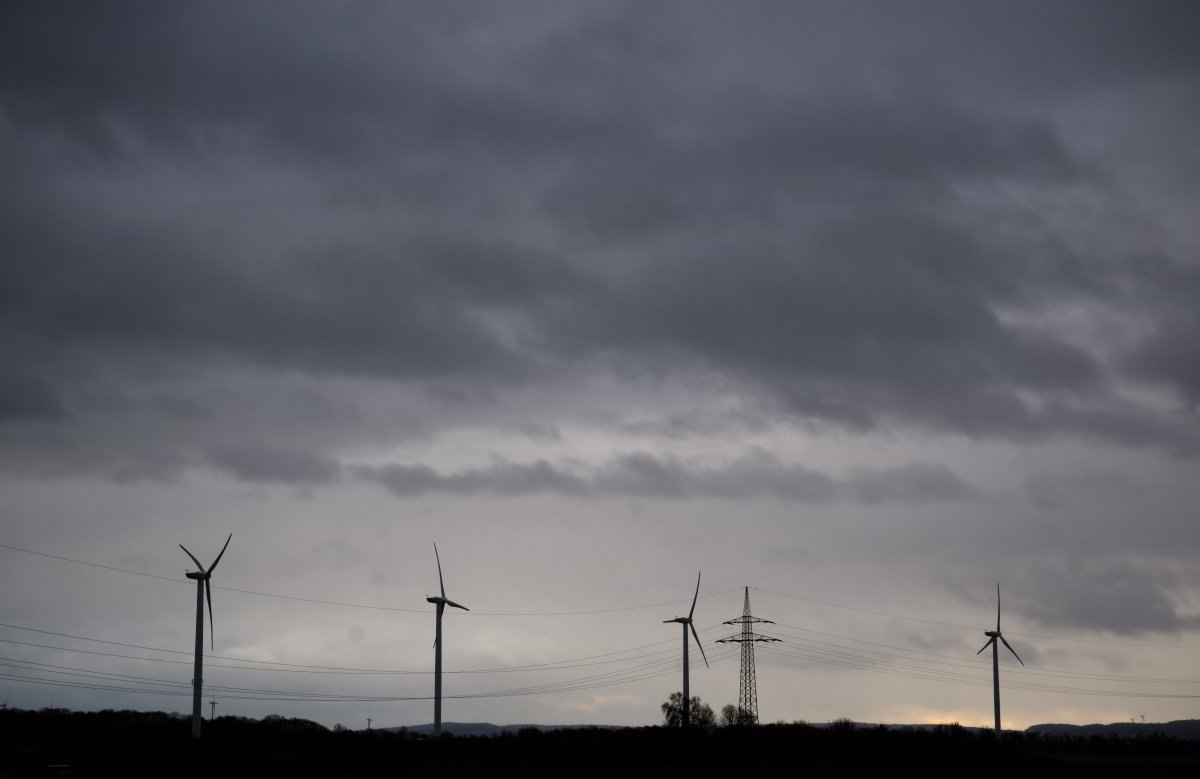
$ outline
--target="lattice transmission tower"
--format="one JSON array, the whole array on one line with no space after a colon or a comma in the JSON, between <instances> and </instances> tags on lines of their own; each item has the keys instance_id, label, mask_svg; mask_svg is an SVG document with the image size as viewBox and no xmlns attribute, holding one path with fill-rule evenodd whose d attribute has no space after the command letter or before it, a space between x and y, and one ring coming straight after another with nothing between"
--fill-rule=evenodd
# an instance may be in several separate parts
<instances>
[{"instance_id":1,"label":"lattice transmission tower","mask_svg":"<svg viewBox=\"0 0 1200 779\"><path fill-rule=\"evenodd\" d=\"M717 640L717 643L741 643L740 681L739 685L738 724L749 725L758 723L758 700L756 682L754 645L760 642L775 642L780 640L755 633L752 627L756 624L775 624L770 620L754 617L751 612L748 588L746 586L743 613L740 618L727 621L722 624L729 625L741 625L741 633Z\"/></svg>"}]
</instances>

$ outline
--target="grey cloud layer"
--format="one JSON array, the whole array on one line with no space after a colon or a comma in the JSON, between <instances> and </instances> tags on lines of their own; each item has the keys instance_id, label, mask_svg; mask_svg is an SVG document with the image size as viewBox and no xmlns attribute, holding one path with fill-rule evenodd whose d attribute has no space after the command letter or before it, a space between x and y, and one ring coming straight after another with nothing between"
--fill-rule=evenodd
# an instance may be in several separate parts
<instances>
[{"instance_id":1,"label":"grey cloud layer","mask_svg":"<svg viewBox=\"0 0 1200 779\"><path fill-rule=\"evenodd\" d=\"M842 480L804 467L786 464L760 451L717 467L700 467L640 452L615 457L599 468L589 469L556 466L542 460L534 463L499 463L486 467L445 474L422 465L352 466L351 471L356 477L380 484L399 497L415 497L433 493L469 495L503 495L554 494L576 497L589 496L740 500L770 499L812 503L848 500L870 503L885 502L917 503L942 500L969 500L978 497L978 491L943 465L916 462L888 469L858 469Z\"/></svg>"},{"instance_id":2,"label":"grey cloud layer","mask_svg":"<svg viewBox=\"0 0 1200 779\"><path fill-rule=\"evenodd\" d=\"M1063 114L1100 94L1168 94L1155 108L1175 122L1200 118L1178 105L1199 93L1200 61L1186 34L1197 13L1185 4L1057 4L1052 8L926 3L902 9L872 4L870 25L851 7L722 7L513 5L486 11L458 4L314 6L303 12L142 4L58 15L48 3L6 8L0 34L0 158L12 172L0 187L0 341L10 358L0 374L0 423L24 426L5 442L71 436L96 375L132 384L186 365L219 375L230 366L405 382L448 381L487 393L536 384L586 394L588 376L718 375L780 419L859 431L906 428L1021 439L1074 434L1194 456L1200 451L1197 285L1194 261L1152 241L1138 253L1077 251L1079 237L1108 230L1130 194L1123 172L1064 130ZM1046 322L1067 307L1094 321L1138 323L1125 340L1081 339ZM1145 148L1142 162L1157 172L1181 169L1182 183L1149 197L1196 199L1196 159ZM274 477L217 442L206 460L243 477ZM1131 381L1170 393L1180 407L1164 410L1121 391ZM1098 204L1091 223L1065 213L1080 196ZM316 462L295 463L275 475L328 473ZM1026 192L1048 208L1026 208Z\"/></svg>"},{"instance_id":3,"label":"grey cloud layer","mask_svg":"<svg viewBox=\"0 0 1200 779\"><path fill-rule=\"evenodd\" d=\"M1006 632L1196 645L1200 490L1200 241L1194 219L1200 211L1200 5L1171 0L712 2L329 2L113 3L0 2L0 534L5 544L116 567L182 576L183 554L234 536L222 587L415 608L436 576L431 541L472 613L595 609L683 597L700 567L711 591L748 584L764 617L836 635L972 658L983 635L774 596L765 591L986 629L1001 582ZM217 651L289 662L379 668L430 659L426 617L228 595L217 612ZM3 562L25 586L5 589L14 624L167 648L191 646L190 606L140 578L20 554ZM991 720L987 689L834 672L793 677L772 663L772 719L846 715L896 722L899 691L962 722ZM461 667L505 667L659 641L660 620L631 611L628 632L605 620L472 619L453 629ZM1086 671L1185 679L1187 653L1009 637L1025 661ZM602 720L572 694L528 701L528 721L642 721L646 705L624 702ZM1029 693L1005 708L1069 705L1081 717L1110 717L1113 698ZM712 620L738 614L740 590L700 607ZM480 721L494 716L486 701L459 699L455 712ZM321 706L328 723L360 721L362 709ZM706 698L735 691L735 676L714 672ZM428 705L417 702L390 725L427 721ZM106 693L96 706L157 706Z\"/></svg>"},{"instance_id":4,"label":"grey cloud layer","mask_svg":"<svg viewBox=\"0 0 1200 779\"><path fill-rule=\"evenodd\" d=\"M213 466L223 470L242 480L252 482L306 484L321 484L335 481L340 475L341 467L336 461L318 454L258 446L254 447L221 447L209 453L208 460Z\"/></svg>"},{"instance_id":5,"label":"grey cloud layer","mask_svg":"<svg viewBox=\"0 0 1200 779\"><path fill-rule=\"evenodd\" d=\"M1064 562L1041 560L1026 567L1023 585L1027 593L1037 595L1021 601L1022 616L1038 624L1055 628L1070 627L1105 630L1116 634L1173 633L1200 628L1200 617L1178 602L1177 594L1185 581L1170 569L1150 564L1139 564L1127 559L1105 557L1098 559L1070 559Z\"/></svg>"}]
</instances>

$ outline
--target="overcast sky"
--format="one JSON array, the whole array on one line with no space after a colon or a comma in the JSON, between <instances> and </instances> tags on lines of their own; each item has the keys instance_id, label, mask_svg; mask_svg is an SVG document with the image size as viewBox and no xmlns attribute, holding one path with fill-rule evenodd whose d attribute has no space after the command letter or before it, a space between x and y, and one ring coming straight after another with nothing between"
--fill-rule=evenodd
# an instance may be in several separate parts
<instances>
[{"instance_id":1,"label":"overcast sky","mask_svg":"<svg viewBox=\"0 0 1200 779\"><path fill-rule=\"evenodd\" d=\"M446 670L504 669L605 655L566 666L446 676L447 696L536 688L551 692L446 700L446 721L651 724L680 681L678 624L702 569L696 622L712 667L693 670L690 689L715 707L737 701L737 645L715 644L742 609L744 586L775 637L757 656L761 715L764 720L991 723L990 653L977 656L1002 586L1005 634L1028 667L1004 666L1004 725L1197 717L1200 696L1200 266L1200 7L1180 2L551 3L6 3L0 11L0 644L0 690L13 706L188 710L195 601L181 542L206 563L234 535L213 581L216 655L295 665L207 669L222 714L281 714L358 727L431 722L429 700L313 701L310 696L423 698L432 694L436 540L450 597L473 610L446 616ZM295 666L416 672L354 677ZM165 681L178 696L144 692Z\"/></svg>"}]
</instances>

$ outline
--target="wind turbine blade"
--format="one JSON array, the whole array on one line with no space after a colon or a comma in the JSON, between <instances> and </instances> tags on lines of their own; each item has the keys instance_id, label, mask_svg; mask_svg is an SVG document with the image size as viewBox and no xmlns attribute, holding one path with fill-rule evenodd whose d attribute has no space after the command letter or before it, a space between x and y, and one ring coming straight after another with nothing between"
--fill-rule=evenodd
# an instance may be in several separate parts
<instances>
[{"instance_id":1,"label":"wind turbine blade","mask_svg":"<svg viewBox=\"0 0 1200 779\"><path fill-rule=\"evenodd\" d=\"M214 633L211 600L211 595L210 580L206 578L204 581L205 582L206 598L210 619L210 646L215 652L215 640L213 634Z\"/></svg>"},{"instance_id":2,"label":"wind turbine blade","mask_svg":"<svg viewBox=\"0 0 1200 779\"><path fill-rule=\"evenodd\" d=\"M454 602L447 599L445 602L446 605L454 607L461 609L465 611L469 611L470 610L466 607Z\"/></svg>"},{"instance_id":3,"label":"wind turbine blade","mask_svg":"<svg viewBox=\"0 0 1200 779\"><path fill-rule=\"evenodd\" d=\"M435 559L437 560L437 564L439 576L439 582L441 593L441 597L445 598L446 596L440 563L440 558L437 551L436 543L434 543L435 555Z\"/></svg>"},{"instance_id":4,"label":"wind turbine blade","mask_svg":"<svg viewBox=\"0 0 1200 779\"><path fill-rule=\"evenodd\" d=\"M206 572L204 568L200 563L198 559L188 550L181 544L179 544L180 548L193 560L201 574Z\"/></svg>"},{"instance_id":5,"label":"wind turbine blade","mask_svg":"<svg viewBox=\"0 0 1200 779\"><path fill-rule=\"evenodd\" d=\"M997 634L1000 630L1000 592L999 585L997 582Z\"/></svg>"},{"instance_id":6,"label":"wind turbine blade","mask_svg":"<svg viewBox=\"0 0 1200 779\"><path fill-rule=\"evenodd\" d=\"M977 655L980 654L992 644L995 640L994 638L990 638L988 642L986 642L984 646L977 652Z\"/></svg>"},{"instance_id":7,"label":"wind turbine blade","mask_svg":"<svg viewBox=\"0 0 1200 779\"><path fill-rule=\"evenodd\" d=\"M691 609L689 612L689 620L692 618L698 597L698 591L700 583L700 572L698 572L697 584Z\"/></svg>"},{"instance_id":8,"label":"wind turbine blade","mask_svg":"<svg viewBox=\"0 0 1200 779\"><path fill-rule=\"evenodd\" d=\"M687 623L690 628L697 645L702 654L706 667L710 667L707 660L704 650L693 624L690 621Z\"/></svg>"},{"instance_id":9,"label":"wind turbine blade","mask_svg":"<svg viewBox=\"0 0 1200 779\"><path fill-rule=\"evenodd\" d=\"M1021 665L1025 665L1015 651L1001 635L1000 639L1003 643L1009 650L1018 660Z\"/></svg>"},{"instance_id":10,"label":"wind turbine blade","mask_svg":"<svg viewBox=\"0 0 1200 779\"><path fill-rule=\"evenodd\" d=\"M227 548L232 536L232 533L230 533L221 551L218 556L214 561L209 568L207 572L210 573L214 570L224 553Z\"/></svg>"}]
</instances>

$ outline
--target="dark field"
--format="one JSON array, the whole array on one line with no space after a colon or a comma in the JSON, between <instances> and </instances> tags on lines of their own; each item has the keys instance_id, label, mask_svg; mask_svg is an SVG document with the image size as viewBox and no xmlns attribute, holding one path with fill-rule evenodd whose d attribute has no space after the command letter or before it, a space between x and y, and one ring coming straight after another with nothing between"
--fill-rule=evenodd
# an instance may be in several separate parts
<instances>
[{"instance_id":1,"label":"dark field","mask_svg":"<svg viewBox=\"0 0 1200 779\"><path fill-rule=\"evenodd\" d=\"M259 721L226 716L205 724L204 739L197 745L190 740L190 720L162 713L31 711L0 711L0 778L58 776L107 777L368 777L427 776L431 770L455 776L471 773L494 776L661 776L680 769L699 777L741 770L768 771L781 776L809 770L825 771L862 766L928 774L967 770L989 774L1012 769L1039 775L1066 770L1116 769L1138 775L1196 775L1200 768L1200 742L1153 737L1140 739L1046 737L1012 732L997 744L990 732L978 733L950 726L927 731L835 728L826 729L797 724L682 732L660 728L596 729L546 732L522 731L495 738L447 737L436 741L402 733L331 730L306 720L271 717Z\"/></svg>"}]
</instances>

